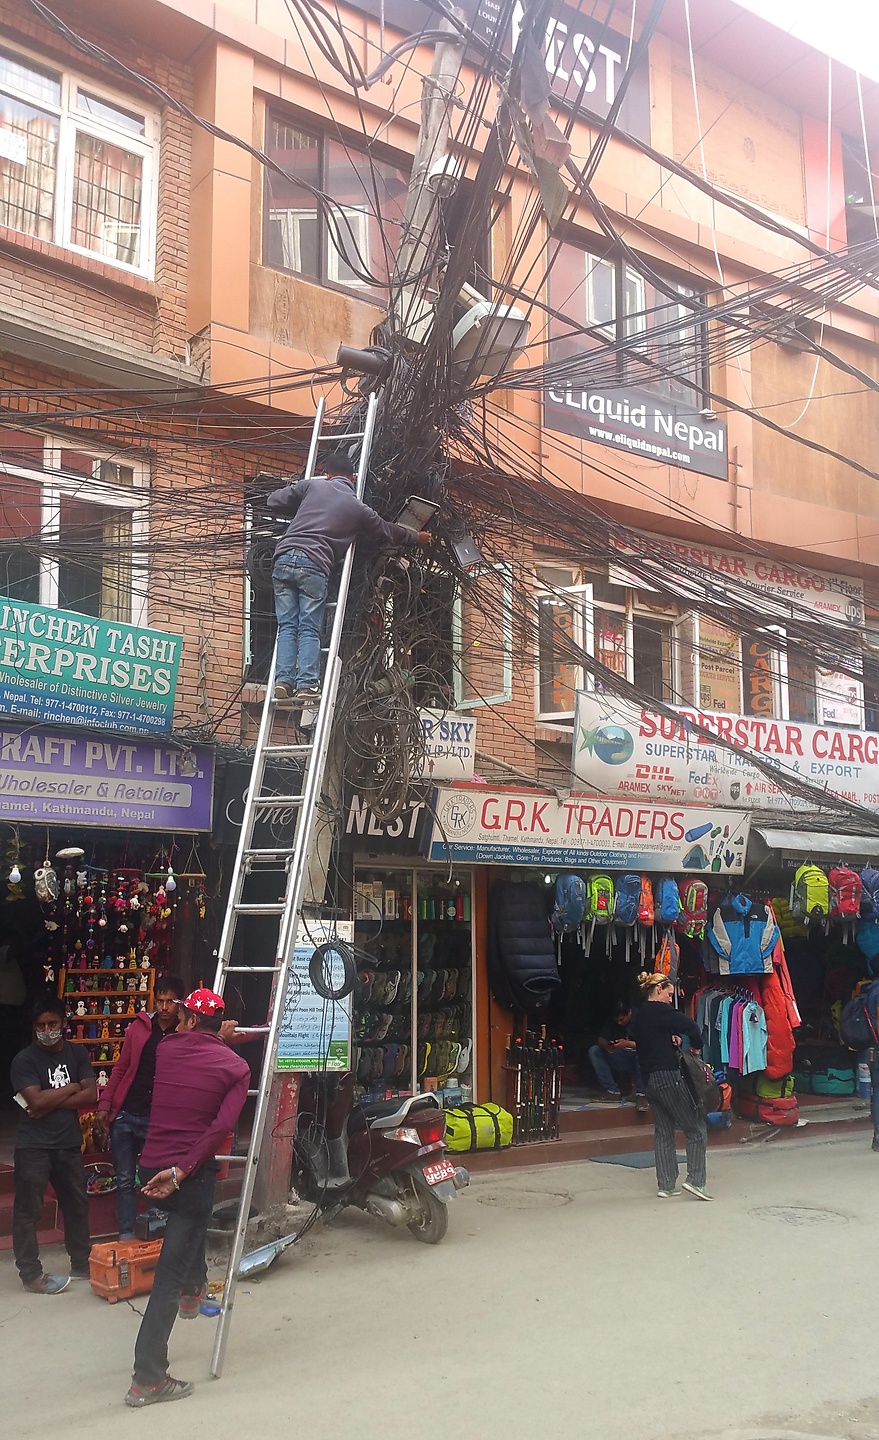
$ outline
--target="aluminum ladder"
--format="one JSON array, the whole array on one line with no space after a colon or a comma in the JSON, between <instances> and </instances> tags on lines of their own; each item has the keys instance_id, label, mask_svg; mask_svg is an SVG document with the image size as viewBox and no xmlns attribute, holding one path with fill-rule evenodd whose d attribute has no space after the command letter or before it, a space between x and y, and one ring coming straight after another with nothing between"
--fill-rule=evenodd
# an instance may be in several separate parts
<instances>
[{"instance_id":1,"label":"aluminum ladder","mask_svg":"<svg viewBox=\"0 0 879 1440\"><path fill-rule=\"evenodd\" d=\"M319 706L311 732L301 744L272 743L275 718L299 708L274 698L277 645L271 663L227 907L218 950L214 989L222 995L229 976L267 974L273 976L268 1021L265 1025L245 1027L249 1034L266 1036L258 1087L248 1093L256 1097L254 1120L244 1170L240 1200L211 1363L211 1376L221 1376L260 1153L265 1131L288 980L302 904L302 896L315 839L317 810L324 778L341 669L340 647L354 554L353 544L344 557L335 606ZM233 946L239 921L250 916L275 916L279 922L277 948L272 964L232 963ZM362 499L376 421L378 398L374 391L369 397L363 430L330 437L337 447L360 442L355 493ZM254 846L254 831L266 809L282 806L295 814L294 834L290 846ZM250 903L242 900L246 879L255 866L287 871L284 898L276 902ZM304 767L299 795L279 796L266 790L266 766L276 760L297 760ZM313 475L323 429L325 403L322 398L317 407L304 476Z\"/></svg>"}]
</instances>

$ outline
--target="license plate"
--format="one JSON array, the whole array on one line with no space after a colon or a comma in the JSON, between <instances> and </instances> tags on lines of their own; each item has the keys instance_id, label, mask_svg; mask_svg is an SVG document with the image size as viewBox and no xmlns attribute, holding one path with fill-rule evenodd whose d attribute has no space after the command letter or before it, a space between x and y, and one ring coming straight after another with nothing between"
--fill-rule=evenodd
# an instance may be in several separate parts
<instances>
[{"instance_id":1,"label":"license plate","mask_svg":"<svg viewBox=\"0 0 879 1440\"><path fill-rule=\"evenodd\" d=\"M448 1158L439 1162L424 1167L423 1172L425 1178L429 1184L434 1185L454 1178L455 1170L454 1164Z\"/></svg>"}]
</instances>

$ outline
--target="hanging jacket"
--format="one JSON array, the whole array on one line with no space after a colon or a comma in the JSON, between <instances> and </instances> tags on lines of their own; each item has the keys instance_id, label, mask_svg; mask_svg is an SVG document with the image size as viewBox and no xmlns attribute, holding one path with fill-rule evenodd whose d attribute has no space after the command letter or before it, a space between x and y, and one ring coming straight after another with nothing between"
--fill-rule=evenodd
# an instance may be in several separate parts
<instances>
[{"instance_id":1,"label":"hanging jacket","mask_svg":"<svg viewBox=\"0 0 879 1440\"><path fill-rule=\"evenodd\" d=\"M749 974L772 973L772 953L779 936L778 927L766 905L740 893L728 895L715 910L708 932L709 943L719 956L719 970L721 974Z\"/></svg>"},{"instance_id":2,"label":"hanging jacket","mask_svg":"<svg viewBox=\"0 0 879 1440\"><path fill-rule=\"evenodd\" d=\"M765 1015L767 1029L766 1060L765 1073L769 1079L780 1079L792 1073L795 1043L782 984L774 969L765 979L762 987L761 1000Z\"/></svg>"},{"instance_id":3,"label":"hanging jacket","mask_svg":"<svg viewBox=\"0 0 879 1440\"><path fill-rule=\"evenodd\" d=\"M798 1028L802 1022L798 1008L790 975L786 960L783 937L780 932L779 938L773 951L772 960L774 970L780 985L784 1000L788 1022L792 1030ZM783 927L779 924L778 912L775 908L776 903L774 900L767 903L769 913L779 926L781 932Z\"/></svg>"},{"instance_id":4,"label":"hanging jacket","mask_svg":"<svg viewBox=\"0 0 879 1440\"><path fill-rule=\"evenodd\" d=\"M548 914L544 887L536 884L498 881L491 888L489 901L488 968L489 981L496 1000L507 1009L521 1010L529 1014L546 1007L554 991L561 983Z\"/></svg>"}]
</instances>

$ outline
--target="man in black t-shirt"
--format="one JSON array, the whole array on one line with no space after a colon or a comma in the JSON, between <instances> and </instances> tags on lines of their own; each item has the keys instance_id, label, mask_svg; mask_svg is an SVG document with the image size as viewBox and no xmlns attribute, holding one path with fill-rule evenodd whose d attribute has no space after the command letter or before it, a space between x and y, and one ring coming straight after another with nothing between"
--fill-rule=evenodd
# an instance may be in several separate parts
<instances>
[{"instance_id":1,"label":"man in black t-shirt","mask_svg":"<svg viewBox=\"0 0 879 1440\"><path fill-rule=\"evenodd\" d=\"M58 1294L67 1287L70 1279L89 1279L90 1240L87 1195L81 1150L82 1133L77 1110L96 1105L96 1083L86 1047L70 1044L65 1038L67 1018L63 1002L51 996L37 1003L33 1013L34 1042L15 1057L10 1072L13 1091L22 1107L14 1155L13 1247L15 1262L25 1289L37 1294ZM52 1183L63 1218L64 1237L71 1264L70 1277L43 1273L37 1238L38 1224L48 1183Z\"/></svg>"},{"instance_id":2,"label":"man in black t-shirt","mask_svg":"<svg viewBox=\"0 0 879 1440\"><path fill-rule=\"evenodd\" d=\"M589 1058L605 1096L619 1103L623 1101L620 1085L620 1077L631 1077L634 1082L636 1107L639 1113L645 1113L648 1108L638 1062L635 1043L630 1036L629 1029L632 1016L631 1006L622 1001L616 1008L612 1019L606 1022L599 1033L597 1044L589 1048Z\"/></svg>"}]
</instances>

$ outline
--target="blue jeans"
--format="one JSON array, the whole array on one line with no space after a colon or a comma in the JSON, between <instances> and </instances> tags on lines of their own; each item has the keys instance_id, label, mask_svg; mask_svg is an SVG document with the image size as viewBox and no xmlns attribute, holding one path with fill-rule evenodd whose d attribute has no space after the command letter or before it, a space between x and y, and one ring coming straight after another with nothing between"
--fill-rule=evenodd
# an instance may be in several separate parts
<instances>
[{"instance_id":1,"label":"blue jeans","mask_svg":"<svg viewBox=\"0 0 879 1440\"><path fill-rule=\"evenodd\" d=\"M874 1142L879 1144L879 1048L873 1047L858 1059L868 1059L871 1069L872 1090L871 1103L871 1111L874 1134Z\"/></svg>"},{"instance_id":2,"label":"blue jeans","mask_svg":"<svg viewBox=\"0 0 879 1440\"><path fill-rule=\"evenodd\" d=\"M137 1205L136 1178L138 1161L145 1141L149 1119L148 1115L135 1115L121 1109L110 1127L111 1152L117 1181L116 1209L119 1239L132 1239L135 1235L135 1221Z\"/></svg>"},{"instance_id":3,"label":"blue jeans","mask_svg":"<svg viewBox=\"0 0 879 1440\"><path fill-rule=\"evenodd\" d=\"M291 551L281 555L273 564L273 585L278 628L276 682L293 684L300 688L316 688L320 682L320 638L328 587L328 578L303 552Z\"/></svg>"},{"instance_id":4,"label":"blue jeans","mask_svg":"<svg viewBox=\"0 0 879 1440\"><path fill-rule=\"evenodd\" d=\"M214 1200L217 1166L209 1161L193 1175L182 1180L179 1190L156 1206L168 1212L168 1220L149 1298L135 1344L134 1380L146 1385L159 1384L168 1373L168 1342L177 1314L181 1295L196 1295L204 1288L207 1277L205 1243ZM152 1167L143 1173L149 1179L158 1172Z\"/></svg>"},{"instance_id":5,"label":"blue jeans","mask_svg":"<svg viewBox=\"0 0 879 1440\"><path fill-rule=\"evenodd\" d=\"M632 1049L610 1052L603 1050L599 1045L591 1046L588 1052L589 1058L602 1089L611 1093L620 1094L619 1076L634 1076L636 1093L643 1093L644 1088L636 1051Z\"/></svg>"}]
</instances>

